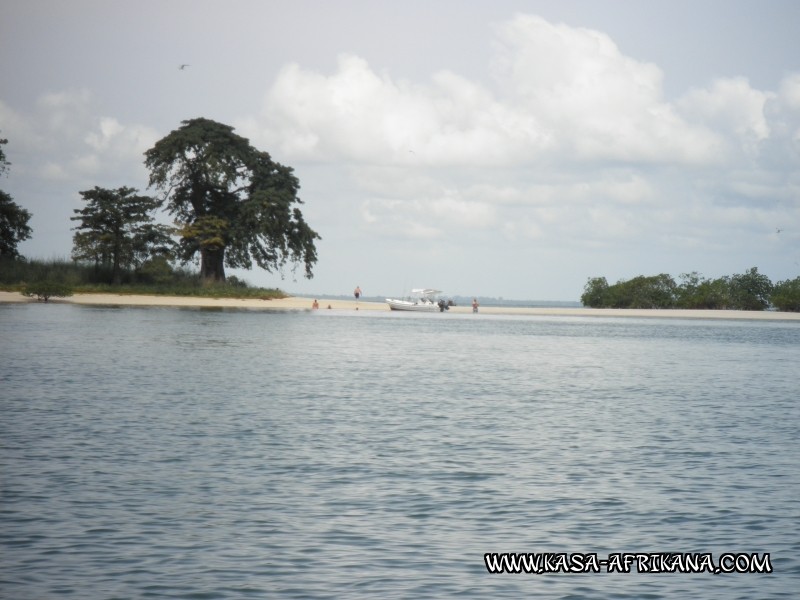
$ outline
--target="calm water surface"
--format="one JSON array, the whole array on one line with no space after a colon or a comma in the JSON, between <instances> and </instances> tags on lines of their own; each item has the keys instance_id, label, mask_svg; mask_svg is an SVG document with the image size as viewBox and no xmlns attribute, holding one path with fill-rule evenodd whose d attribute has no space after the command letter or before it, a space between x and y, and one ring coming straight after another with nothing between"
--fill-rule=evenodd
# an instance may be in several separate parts
<instances>
[{"instance_id":1,"label":"calm water surface","mask_svg":"<svg viewBox=\"0 0 800 600\"><path fill-rule=\"evenodd\" d=\"M524 598L702 598L707 599L796 598L800 583L800 328L797 323L335 312L293 313L84 307L28 304L0 306L0 595L4 598ZM772 574L597 574L488 574L483 558L485 552L644 552L771 553Z\"/></svg>"}]
</instances>

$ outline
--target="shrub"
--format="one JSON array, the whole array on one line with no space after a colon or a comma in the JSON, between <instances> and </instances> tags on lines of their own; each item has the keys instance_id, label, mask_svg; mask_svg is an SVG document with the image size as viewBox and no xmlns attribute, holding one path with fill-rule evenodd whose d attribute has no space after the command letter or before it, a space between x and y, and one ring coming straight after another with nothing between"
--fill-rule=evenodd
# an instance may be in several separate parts
<instances>
[{"instance_id":1,"label":"shrub","mask_svg":"<svg viewBox=\"0 0 800 600\"><path fill-rule=\"evenodd\" d=\"M42 281L25 285L22 291L23 295L30 297L36 296L37 300L46 302L52 297L67 297L72 295L72 289L66 284L49 281Z\"/></svg>"},{"instance_id":2,"label":"shrub","mask_svg":"<svg viewBox=\"0 0 800 600\"><path fill-rule=\"evenodd\" d=\"M226 278L226 283L229 287L238 288L247 288L248 286L247 282L233 275L231 275Z\"/></svg>"},{"instance_id":3,"label":"shrub","mask_svg":"<svg viewBox=\"0 0 800 600\"><path fill-rule=\"evenodd\" d=\"M733 275L730 280L730 291L732 304L731 308L739 310L763 310L768 309L773 286L767 275L759 274L756 267L752 267L747 273Z\"/></svg>"},{"instance_id":4,"label":"shrub","mask_svg":"<svg viewBox=\"0 0 800 600\"><path fill-rule=\"evenodd\" d=\"M145 261L137 271L139 282L146 283L162 284L169 283L173 280L173 270L169 263L167 258L162 256L158 256Z\"/></svg>"},{"instance_id":5,"label":"shrub","mask_svg":"<svg viewBox=\"0 0 800 600\"><path fill-rule=\"evenodd\" d=\"M771 299L772 304L780 311L796 312L800 312L800 276L792 280L779 281L772 290Z\"/></svg>"}]
</instances>

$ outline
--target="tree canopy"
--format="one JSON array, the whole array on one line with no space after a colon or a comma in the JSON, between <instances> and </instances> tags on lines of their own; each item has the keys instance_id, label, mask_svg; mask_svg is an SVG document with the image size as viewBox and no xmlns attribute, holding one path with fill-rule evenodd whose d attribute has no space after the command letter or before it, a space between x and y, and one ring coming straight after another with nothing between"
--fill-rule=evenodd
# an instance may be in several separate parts
<instances>
[{"instance_id":1,"label":"tree canopy","mask_svg":"<svg viewBox=\"0 0 800 600\"><path fill-rule=\"evenodd\" d=\"M268 153L255 149L246 138L235 134L232 127L204 118L183 121L181 126L157 142L145 155L145 165L150 171L150 186L164 194L162 201L176 219L180 236L180 257L187 262L200 253L201 276L208 280L225 281L224 266L250 269L253 261L267 271L281 271L287 263L304 264L306 277L312 278L312 268L317 259L315 241L321 237L307 225L299 208L299 181L291 168L274 162Z\"/></svg>"},{"instance_id":2,"label":"tree canopy","mask_svg":"<svg viewBox=\"0 0 800 600\"><path fill-rule=\"evenodd\" d=\"M792 280L779 281L774 287L771 294L771 300L775 307L783 311L800 312L800 275Z\"/></svg>"},{"instance_id":3,"label":"tree canopy","mask_svg":"<svg viewBox=\"0 0 800 600\"><path fill-rule=\"evenodd\" d=\"M610 286L604 277L588 278L580 301L586 306L597 308L667 308L753 310L766 310L772 305L781 310L798 310L800 279L782 282L774 287L766 275L760 274L754 266L744 273L712 280L706 279L695 272L681 275L682 283L678 286L670 275L664 274L649 277L639 276L629 280L622 280Z\"/></svg>"},{"instance_id":4,"label":"tree canopy","mask_svg":"<svg viewBox=\"0 0 800 600\"><path fill-rule=\"evenodd\" d=\"M769 278L765 275L758 273L758 269L754 267L745 273L732 276L730 283L731 296L732 304L741 310L764 310L768 308L770 304L770 297L773 286Z\"/></svg>"},{"instance_id":5,"label":"tree canopy","mask_svg":"<svg viewBox=\"0 0 800 600\"><path fill-rule=\"evenodd\" d=\"M13 197L0 189L0 257L6 257L15 258L19 256L17 248L19 243L31 237L31 228L27 225L31 217L31 213L14 202ZM11 164L7 161L3 147L9 140L0 138L0 175L6 174Z\"/></svg>"},{"instance_id":6,"label":"tree canopy","mask_svg":"<svg viewBox=\"0 0 800 600\"><path fill-rule=\"evenodd\" d=\"M73 210L77 214L71 220L81 222L75 229L72 257L76 260L92 260L98 266L111 268L114 283L121 283L121 270L138 266L152 256L169 254L173 245L168 227L154 223L153 213L159 206L159 201L149 196L138 195L135 188L124 187L114 190L97 187L80 193L87 205L83 208Z\"/></svg>"}]
</instances>

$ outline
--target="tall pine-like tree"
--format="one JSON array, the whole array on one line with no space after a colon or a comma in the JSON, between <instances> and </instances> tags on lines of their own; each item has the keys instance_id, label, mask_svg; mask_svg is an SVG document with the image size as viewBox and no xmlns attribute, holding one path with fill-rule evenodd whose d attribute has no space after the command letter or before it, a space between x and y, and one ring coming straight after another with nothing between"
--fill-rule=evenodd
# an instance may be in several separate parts
<instances>
[{"instance_id":1,"label":"tall pine-like tree","mask_svg":"<svg viewBox=\"0 0 800 600\"><path fill-rule=\"evenodd\" d=\"M74 229L72 258L76 260L92 261L97 266L111 269L113 282L117 284L121 283L122 270L136 267L153 255L170 253L174 243L169 236L170 227L154 223L153 213L159 206L159 201L151 197L138 194L136 188L122 187L115 190L96 187L91 190L79 192L87 203L84 208L74 210L77 216L70 218L80 223Z\"/></svg>"}]
</instances>

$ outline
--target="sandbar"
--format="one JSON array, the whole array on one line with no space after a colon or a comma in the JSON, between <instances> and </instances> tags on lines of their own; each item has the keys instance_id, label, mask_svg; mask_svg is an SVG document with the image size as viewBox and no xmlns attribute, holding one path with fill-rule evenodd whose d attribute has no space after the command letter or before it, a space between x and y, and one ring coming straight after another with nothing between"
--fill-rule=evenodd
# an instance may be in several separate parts
<instances>
[{"instance_id":1,"label":"sandbar","mask_svg":"<svg viewBox=\"0 0 800 600\"><path fill-rule=\"evenodd\" d=\"M307 297L291 297L271 300L118 294L101 293L97 294L78 294L65 298L51 299L50 302L83 305L110 306L209 308L260 310L278 310L311 311L314 298ZM768 311L653 309L606 309L551 307L481 306L478 314L592 317L664 318L707 319L784 320L800 321L800 313ZM338 299L333 300L319 299L319 310L352 311L390 311L388 305L382 302L346 300ZM0 292L0 302L37 302L37 299L28 298L17 292ZM464 314L473 312L470 306L456 306L449 309L449 313Z\"/></svg>"}]
</instances>

